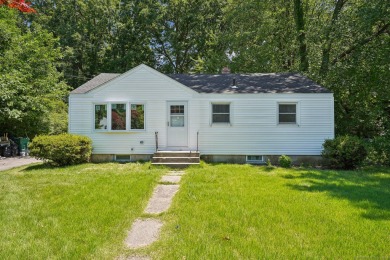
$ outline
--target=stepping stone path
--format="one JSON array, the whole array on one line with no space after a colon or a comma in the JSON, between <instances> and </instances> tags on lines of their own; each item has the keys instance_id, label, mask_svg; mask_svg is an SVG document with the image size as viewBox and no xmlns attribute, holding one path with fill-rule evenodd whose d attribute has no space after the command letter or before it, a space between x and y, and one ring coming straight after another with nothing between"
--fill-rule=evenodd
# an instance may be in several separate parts
<instances>
[{"instance_id":1,"label":"stepping stone path","mask_svg":"<svg viewBox=\"0 0 390 260\"><path fill-rule=\"evenodd\" d=\"M156 219L137 219L133 224L132 228L128 235L128 236L125 241L125 244L130 248L136 248L146 246L158 238L159 232L163 224L160 220Z\"/></svg>"},{"instance_id":2,"label":"stepping stone path","mask_svg":"<svg viewBox=\"0 0 390 260\"><path fill-rule=\"evenodd\" d=\"M147 214L159 214L167 211L171 204L174 196L180 187L179 183L184 171L171 171L166 175L162 176L160 183L155 189L151 198L144 212ZM130 231L125 241L126 246L131 249L135 249L147 246L158 240L160 231L163 224L163 222L157 218L139 219L141 218L135 220ZM143 257L135 256L130 256L125 259L149 259L147 256Z\"/></svg>"},{"instance_id":3,"label":"stepping stone path","mask_svg":"<svg viewBox=\"0 0 390 260\"><path fill-rule=\"evenodd\" d=\"M165 183L169 183L178 184L180 182L181 176L169 175L165 175L167 176L162 176L162 178L160 182Z\"/></svg>"},{"instance_id":4,"label":"stepping stone path","mask_svg":"<svg viewBox=\"0 0 390 260\"><path fill-rule=\"evenodd\" d=\"M144 212L148 214L159 214L164 212L167 211L171 204L173 198L179 188L179 185L167 185L163 184L157 186L154 191L151 199L150 199L148 204Z\"/></svg>"}]
</instances>

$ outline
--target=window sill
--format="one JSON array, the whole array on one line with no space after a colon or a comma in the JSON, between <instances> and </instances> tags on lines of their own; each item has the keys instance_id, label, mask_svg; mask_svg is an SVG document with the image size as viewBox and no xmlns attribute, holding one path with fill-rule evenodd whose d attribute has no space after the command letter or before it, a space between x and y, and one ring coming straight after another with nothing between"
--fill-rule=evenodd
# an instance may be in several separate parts
<instances>
[{"instance_id":1,"label":"window sill","mask_svg":"<svg viewBox=\"0 0 390 260\"><path fill-rule=\"evenodd\" d=\"M96 130L92 132L96 133L113 134L124 134L128 133L126 134L139 133L143 133L147 131L145 130L112 130L100 131Z\"/></svg>"},{"instance_id":2,"label":"window sill","mask_svg":"<svg viewBox=\"0 0 390 260\"><path fill-rule=\"evenodd\" d=\"M267 163L264 161L246 161L247 164L260 165L264 165Z\"/></svg>"},{"instance_id":3,"label":"window sill","mask_svg":"<svg viewBox=\"0 0 390 260\"><path fill-rule=\"evenodd\" d=\"M233 125L230 123L211 123L210 127L211 126L212 127L216 126L217 127L226 127L226 126L230 127Z\"/></svg>"},{"instance_id":4,"label":"window sill","mask_svg":"<svg viewBox=\"0 0 390 260\"><path fill-rule=\"evenodd\" d=\"M296 123L278 123L277 126L285 126L288 127L286 126L295 127L299 127L300 125Z\"/></svg>"}]
</instances>

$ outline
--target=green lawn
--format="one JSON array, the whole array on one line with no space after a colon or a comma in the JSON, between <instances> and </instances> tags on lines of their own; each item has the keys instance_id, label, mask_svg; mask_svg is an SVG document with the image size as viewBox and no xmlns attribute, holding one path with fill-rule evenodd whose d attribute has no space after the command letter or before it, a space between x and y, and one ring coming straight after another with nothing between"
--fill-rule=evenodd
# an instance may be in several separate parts
<instances>
[{"instance_id":1,"label":"green lawn","mask_svg":"<svg viewBox=\"0 0 390 260\"><path fill-rule=\"evenodd\" d=\"M148 254L157 259L314 259L322 258L333 259L390 259L390 169L367 171L327 171L304 169L273 169L243 165L206 165L188 169L182 180L182 185L169 212L162 216L166 223L163 229L161 240L148 249L138 251L139 254Z\"/></svg>"},{"instance_id":2,"label":"green lawn","mask_svg":"<svg viewBox=\"0 0 390 260\"><path fill-rule=\"evenodd\" d=\"M109 164L90 164L61 168L51 168L41 165L18 168L0 173L0 259L113 259L120 255L149 255L156 259L299 259L303 258L352 259L386 259L390 257L390 169L380 169L361 171L327 171L307 169L288 169L260 167L245 165L204 165L187 169L173 204L168 212L157 217L165 221L160 240L151 246L140 250L125 250L123 240L134 219L141 216L153 189L160 177L167 169L154 168L147 164Z\"/></svg>"},{"instance_id":3,"label":"green lawn","mask_svg":"<svg viewBox=\"0 0 390 260\"><path fill-rule=\"evenodd\" d=\"M112 259L118 255L123 248L123 244L126 234L135 218L140 216L161 174L167 171L156 168L149 169L149 164L112 164L88 164L63 168L52 168L41 165L36 165L0 172L0 259Z\"/></svg>"}]
</instances>

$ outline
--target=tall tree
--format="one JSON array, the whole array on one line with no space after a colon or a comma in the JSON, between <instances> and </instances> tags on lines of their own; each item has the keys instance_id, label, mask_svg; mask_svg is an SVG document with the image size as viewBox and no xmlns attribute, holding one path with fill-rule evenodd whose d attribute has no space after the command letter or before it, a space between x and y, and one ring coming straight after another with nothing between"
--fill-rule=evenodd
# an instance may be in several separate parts
<instances>
[{"instance_id":1,"label":"tall tree","mask_svg":"<svg viewBox=\"0 0 390 260\"><path fill-rule=\"evenodd\" d=\"M230 65L233 71L242 72L246 72L295 71L299 69L299 57L298 53L296 31L294 17L294 6L292 1L286 0L278 0L274 1L268 0L263 1L250 0L246 1L231 1L225 9L226 34L222 36L222 40L228 43L228 51L232 54Z\"/></svg>"},{"instance_id":2,"label":"tall tree","mask_svg":"<svg viewBox=\"0 0 390 260\"><path fill-rule=\"evenodd\" d=\"M165 0L161 1L151 1L152 10L151 14L155 22L148 29L154 34L152 44L160 69L166 72L177 73L181 73L193 71L196 66L196 60L201 60L216 43L216 34L221 28L222 14L222 7L225 3L225 0L212 1L210 0Z\"/></svg>"},{"instance_id":3,"label":"tall tree","mask_svg":"<svg viewBox=\"0 0 390 260\"><path fill-rule=\"evenodd\" d=\"M33 2L41 14L38 22L60 39L60 47L64 55L61 69L68 83L75 88L102 72L123 72L141 63L146 63L153 66L155 62L150 45L150 33L144 28L153 21L148 20L148 7L146 1L136 0L97 0L93 1L77 0L38 0Z\"/></svg>"},{"instance_id":4,"label":"tall tree","mask_svg":"<svg viewBox=\"0 0 390 260\"><path fill-rule=\"evenodd\" d=\"M330 54L332 48L332 44L335 38L335 37L332 36L332 32L336 29L337 21L338 23L339 16L344 6L348 0L337 0L335 6L334 5L332 16L330 21L328 25L325 30L324 37L324 39L322 47L322 58L320 72L323 75L327 73L329 68L329 64Z\"/></svg>"},{"instance_id":5,"label":"tall tree","mask_svg":"<svg viewBox=\"0 0 390 260\"><path fill-rule=\"evenodd\" d=\"M308 71L309 65L307 53L306 37L305 28L305 17L303 5L302 0L294 0L294 11L295 21L297 33L297 37L299 44L300 68L299 66L300 71L304 72Z\"/></svg>"},{"instance_id":6,"label":"tall tree","mask_svg":"<svg viewBox=\"0 0 390 260\"><path fill-rule=\"evenodd\" d=\"M41 25L46 29L52 32L54 36L59 38L60 47L63 54L63 62L61 65L61 69L67 81L73 88L77 87L98 73L102 62L104 53L109 46L112 31L114 30L112 20L116 16L116 12L114 8L116 1L104 1L100 0L94 1L68 0L59 1L55 0L38 0L34 4L42 15L36 18Z\"/></svg>"},{"instance_id":7,"label":"tall tree","mask_svg":"<svg viewBox=\"0 0 390 260\"><path fill-rule=\"evenodd\" d=\"M147 29L149 25L154 23L150 14L151 10L147 1L139 0L122 0L116 10L116 16L112 16L113 29L111 32L110 42L106 44L110 46L106 50L104 57L102 67L106 72L124 72L142 63L154 67L156 63L154 53L151 45L152 35Z\"/></svg>"},{"instance_id":8,"label":"tall tree","mask_svg":"<svg viewBox=\"0 0 390 260\"><path fill-rule=\"evenodd\" d=\"M23 17L18 15L16 11L3 8L0 8L0 126L2 132L9 132L15 135L27 135L31 137L38 133L47 133L51 131L51 124L54 128L56 124L50 117L53 103L63 104L62 100L67 92L67 85L61 79L61 74L56 70L56 65L61 56L60 50L56 47L57 41L51 34L44 30L38 25L25 23ZM63 111L66 111L65 106Z\"/></svg>"}]
</instances>

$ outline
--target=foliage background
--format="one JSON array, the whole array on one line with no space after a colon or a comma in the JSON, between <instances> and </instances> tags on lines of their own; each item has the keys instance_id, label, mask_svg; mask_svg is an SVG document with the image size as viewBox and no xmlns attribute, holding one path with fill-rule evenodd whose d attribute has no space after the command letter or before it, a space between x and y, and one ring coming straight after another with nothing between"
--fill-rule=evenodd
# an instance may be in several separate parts
<instances>
[{"instance_id":1,"label":"foliage background","mask_svg":"<svg viewBox=\"0 0 390 260\"><path fill-rule=\"evenodd\" d=\"M38 13L28 14L8 10L6 6L0 7L0 77L1 95L0 122L4 130L20 133L21 129L31 134L40 132L53 133L64 131L66 107L49 105L51 101L60 102L66 100L67 85L74 89L101 72L122 73L142 62L164 73L219 73L224 66L229 66L233 73L266 72L301 72L334 92L335 102L336 133L356 135L363 138L382 136L389 132L390 118L390 37L389 33L390 2L381 0L251 0L243 1L221 0L94 0L36 0L31 5ZM50 102L39 102L44 98Z\"/></svg>"}]
</instances>

